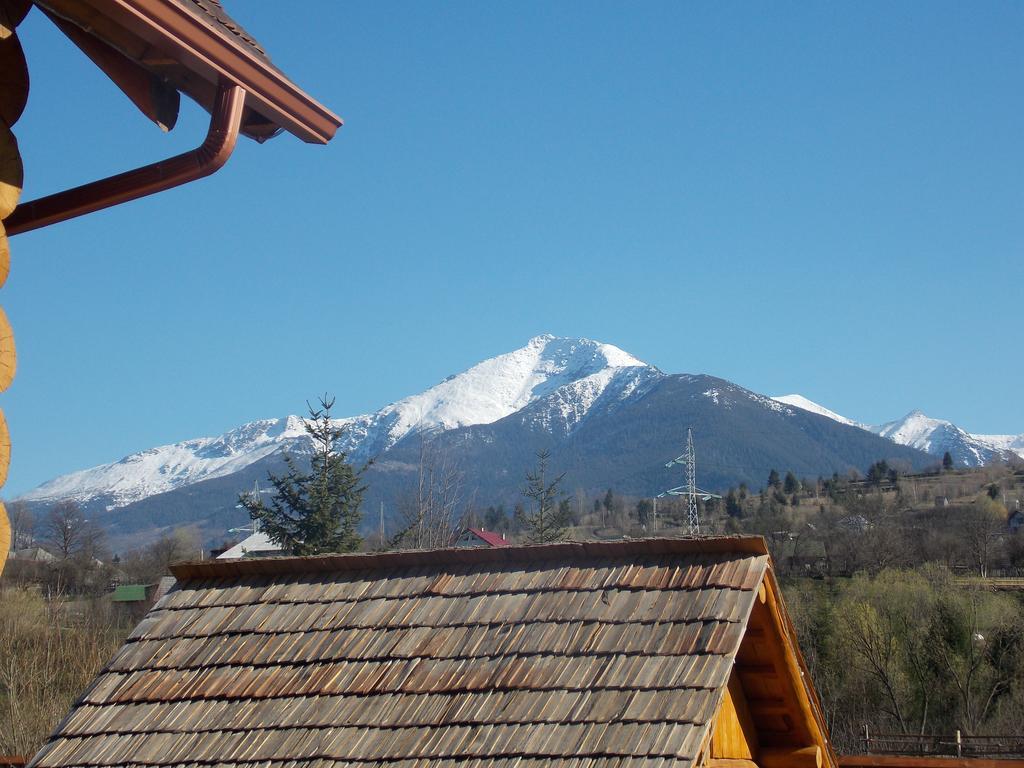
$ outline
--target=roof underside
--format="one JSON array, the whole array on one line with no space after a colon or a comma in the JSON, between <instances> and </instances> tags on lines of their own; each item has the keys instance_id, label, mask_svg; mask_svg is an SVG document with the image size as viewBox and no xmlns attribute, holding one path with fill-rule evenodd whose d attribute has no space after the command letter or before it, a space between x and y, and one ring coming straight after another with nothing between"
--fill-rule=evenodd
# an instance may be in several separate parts
<instances>
[{"instance_id":1,"label":"roof underside","mask_svg":"<svg viewBox=\"0 0 1024 768\"><path fill-rule=\"evenodd\" d=\"M228 562L178 568L178 577L188 579L156 605L35 759L38 766L191 765L430 766L513 765L678 767L691 765L704 747L768 561L761 540L731 539L732 545L658 541Z\"/></svg>"},{"instance_id":2,"label":"roof underside","mask_svg":"<svg viewBox=\"0 0 1024 768\"><path fill-rule=\"evenodd\" d=\"M336 115L310 97L276 67L256 40L228 15L218 0L34 0L36 4L127 58L154 77L153 89L165 83L191 97L210 112L220 83L228 82L241 86L246 92L246 107L241 128L244 134L261 141L284 129L308 142L326 143L342 123ZM95 59L97 52L94 44L86 44L82 50ZM124 88L124 81L108 68L104 69ZM101 53L100 59L109 65L109 53ZM124 75L124 65L118 65L116 71ZM75 34L76 44L80 44L80 33Z\"/></svg>"}]
</instances>

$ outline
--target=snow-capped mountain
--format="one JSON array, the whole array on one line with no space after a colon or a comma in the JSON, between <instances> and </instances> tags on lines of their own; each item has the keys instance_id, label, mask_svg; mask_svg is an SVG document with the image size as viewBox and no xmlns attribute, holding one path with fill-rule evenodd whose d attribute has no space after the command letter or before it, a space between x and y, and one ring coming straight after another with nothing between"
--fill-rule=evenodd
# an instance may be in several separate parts
<instances>
[{"instance_id":1,"label":"snow-capped mountain","mask_svg":"<svg viewBox=\"0 0 1024 768\"><path fill-rule=\"evenodd\" d=\"M638 496L656 494L681 482L678 472L665 464L680 453L690 428L699 446L698 472L702 486L718 491L743 482L757 488L775 468L808 477L865 468L881 458L921 469L933 461L929 455L848 424L809 403L814 412L755 393L736 384L704 374L667 374L613 346L585 339L538 336L519 349L488 359L421 392L367 414L337 420L345 428L343 446L355 464L374 459L365 476L364 508L384 511L396 520L414 497L421 471L436 459L456 468L466 503L514 505L520 498L524 476L536 463L538 451L550 451L551 466L565 473L565 487L581 494L615 492ZM108 531L111 547L126 549L146 544L173 527L192 526L205 542L216 543L247 518L238 507L238 494L282 471L285 452L302 460L312 447L300 417L254 421L217 437L195 439L148 450L105 465L59 477L21 497L41 513L58 500L75 500Z\"/></svg>"},{"instance_id":2,"label":"snow-capped mountain","mask_svg":"<svg viewBox=\"0 0 1024 768\"><path fill-rule=\"evenodd\" d=\"M788 395L772 398L778 401L830 418L841 423L864 429L901 445L913 447L940 458L948 451L956 465L970 467L981 466L994 460L1003 460L1013 455L1024 458L1024 435L989 435L971 434L949 421L929 417L919 410L913 410L902 418L876 426L865 425L842 416L800 395Z\"/></svg>"},{"instance_id":3,"label":"snow-capped mountain","mask_svg":"<svg viewBox=\"0 0 1024 768\"><path fill-rule=\"evenodd\" d=\"M559 338L542 334L518 350L491 358L447 379L421 393L390 404L374 413L336 420L346 430L342 445L354 459L363 460L383 453L409 435L493 423L538 402L545 407L530 409L530 419L566 435L598 404L630 397L664 374L614 346L586 339ZM108 510L205 480L230 475L283 450L299 454L307 451L310 444L300 417L254 421L217 437L199 438L147 450L104 465L58 477L21 496L22 501L39 502L69 498L83 503L101 499Z\"/></svg>"},{"instance_id":4,"label":"snow-capped mountain","mask_svg":"<svg viewBox=\"0 0 1024 768\"><path fill-rule=\"evenodd\" d=\"M972 435L949 421L929 417L919 410L914 410L902 418L870 429L877 434L900 444L914 447L939 457L948 452L958 466L981 466L994 460L1004 459L1008 449L999 447L986 435ZM1006 442L1012 444L1012 439Z\"/></svg>"},{"instance_id":5,"label":"snow-capped mountain","mask_svg":"<svg viewBox=\"0 0 1024 768\"><path fill-rule=\"evenodd\" d=\"M841 415L798 394L789 394L791 395L778 396L771 398L775 401L821 415L843 424L856 427L865 428L865 426L855 421Z\"/></svg>"},{"instance_id":6,"label":"snow-capped mountain","mask_svg":"<svg viewBox=\"0 0 1024 768\"><path fill-rule=\"evenodd\" d=\"M255 462L284 448L300 451L308 441L301 418L290 416L285 418L254 421L217 437L199 438L154 448L124 457L118 461L60 476L41 485L18 498L28 502L67 499L86 502L102 497L111 508L204 480L232 474Z\"/></svg>"}]
</instances>

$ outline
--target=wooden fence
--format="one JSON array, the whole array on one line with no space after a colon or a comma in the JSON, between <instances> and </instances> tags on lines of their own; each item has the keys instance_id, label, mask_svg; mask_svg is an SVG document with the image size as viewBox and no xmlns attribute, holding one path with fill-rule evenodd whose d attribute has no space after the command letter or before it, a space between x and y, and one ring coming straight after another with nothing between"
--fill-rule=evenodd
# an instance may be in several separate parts
<instances>
[{"instance_id":1,"label":"wooden fence","mask_svg":"<svg viewBox=\"0 0 1024 768\"><path fill-rule=\"evenodd\" d=\"M1024 757L1024 735L966 736L957 731L952 735L942 736L934 736L899 734L871 734L865 726L863 741L866 754L928 755L966 757L1004 757L1011 758Z\"/></svg>"},{"instance_id":2,"label":"wooden fence","mask_svg":"<svg viewBox=\"0 0 1024 768\"><path fill-rule=\"evenodd\" d=\"M985 587L1000 590L1024 590L1024 577L1004 576L995 576L986 578L976 577L958 577L954 580L958 585L967 586Z\"/></svg>"}]
</instances>

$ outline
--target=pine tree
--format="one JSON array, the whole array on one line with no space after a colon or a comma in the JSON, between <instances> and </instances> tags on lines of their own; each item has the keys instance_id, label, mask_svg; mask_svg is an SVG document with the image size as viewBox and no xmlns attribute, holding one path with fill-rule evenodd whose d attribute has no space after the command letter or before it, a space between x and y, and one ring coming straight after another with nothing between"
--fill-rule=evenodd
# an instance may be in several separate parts
<instances>
[{"instance_id":1,"label":"pine tree","mask_svg":"<svg viewBox=\"0 0 1024 768\"><path fill-rule=\"evenodd\" d=\"M640 525L646 527L652 522L654 507L653 500L644 498L639 500L636 505L636 513L638 521Z\"/></svg>"},{"instance_id":2,"label":"pine tree","mask_svg":"<svg viewBox=\"0 0 1024 768\"><path fill-rule=\"evenodd\" d=\"M733 518L742 517L743 512L741 504L736 492L734 489L730 488L725 498L725 510L728 515Z\"/></svg>"},{"instance_id":3,"label":"pine tree","mask_svg":"<svg viewBox=\"0 0 1024 768\"><path fill-rule=\"evenodd\" d=\"M773 488L777 488L781 485L781 481L780 476L777 470L773 468L770 472L768 480L768 486Z\"/></svg>"},{"instance_id":4,"label":"pine tree","mask_svg":"<svg viewBox=\"0 0 1024 768\"><path fill-rule=\"evenodd\" d=\"M950 452L946 451L943 456L942 462L942 466L944 470L948 471L953 469L954 463L953 459Z\"/></svg>"},{"instance_id":5,"label":"pine tree","mask_svg":"<svg viewBox=\"0 0 1024 768\"><path fill-rule=\"evenodd\" d=\"M564 472L549 482L547 478L547 467L550 453L544 450L537 453L538 463L536 470L526 474L527 483L521 494L530 501L530 511L526 514L527 536L531 543L545 543L560 540L564 535L568 523L567 514L569 507L556 504L556 499L560 496L559 485L564 477Z\"/></svg>"},{"instance_id":6,"label":"pine tree","mask_svg":"<svg viewBox=\"0 0 1024 768\"><path fill-rule=\"evenodd\" d=\"M788 495L796 494L800 489L800 484L795 475L792 471L787 471L784 481L784 492Z\"/></svg>"},{"instance_id":7,"label":"pine tree","mask_svg":"<svg viewBox=\"0 0 1024 768\"><path fill-rule=\"evenodd\" d=\"M356 470L346 460L346 454L335 447L343 432L329 419L334 400L325 396L319 400L320 408L309 407L309 419L303 425L315 444L309 473L304 473L290 455L284 456L288 471L282 476L267 473L275 492L269 506L253 494L241 494L240 503L274 543L294 555L313 555L325 553L354 551L363 541L357 532L361 514L360 508L365 487L361 483L361 476L366 467Z\"/></svg>"}]
</instances>

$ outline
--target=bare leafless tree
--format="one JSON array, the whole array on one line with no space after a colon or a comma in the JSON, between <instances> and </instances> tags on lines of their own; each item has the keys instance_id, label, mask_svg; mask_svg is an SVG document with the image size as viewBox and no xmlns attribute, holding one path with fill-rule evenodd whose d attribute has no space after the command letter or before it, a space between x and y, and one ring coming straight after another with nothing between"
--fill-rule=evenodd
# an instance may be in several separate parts
<instances>
[{"instance_id":1,"label":"bare leafless tree","mask_svg":"<svg viewBox=\"0 0 1024 768\"><path fill-rule=\"evenodd\" d=\"M6 507L11 528L11 549L19 549L33 546L35 521L34 516L26 503L22 501L13 501Z\"/></svg>"},{"instance_id":2,"label":"bare leafless tree","mask_svg":"<svg viewBox=\"0 0 1024 768\"><path fill-rule=\"evenodd\" d=\"M88 521L75 501L61 501L51 508L42 522L41 539L50 550L62 560L68 560L81 551L85 544Z\"/></svg>"},{"instance_id":3,"label":"bare leafless tree","mask_svg":"<svg viewBox=\"0 0 1024 768\"><path fill-rule=\"evenodd\" d=\"M449 545L457 533L463 494L464 476L457 462L452 459L449 452L439 449L434 441L422 438L420 448L420 455L415 488L411 495L398 504L404 527L392 539L392 546L419 549L444 547Z\"/></svg>"}]
</instances>

